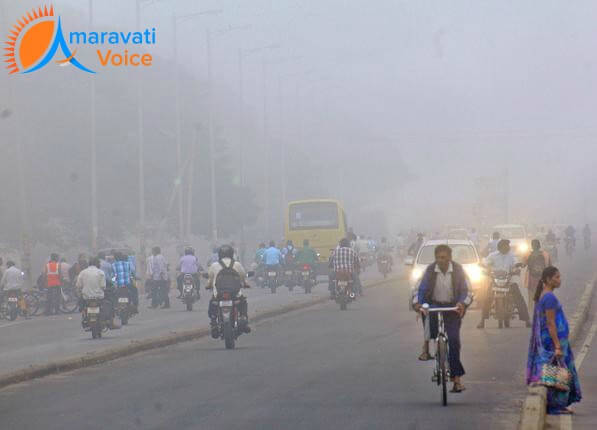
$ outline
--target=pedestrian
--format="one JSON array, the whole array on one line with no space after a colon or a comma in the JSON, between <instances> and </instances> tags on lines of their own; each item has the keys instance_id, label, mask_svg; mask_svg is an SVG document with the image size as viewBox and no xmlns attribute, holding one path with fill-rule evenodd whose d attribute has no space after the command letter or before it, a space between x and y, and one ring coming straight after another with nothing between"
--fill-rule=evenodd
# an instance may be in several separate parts
<instances>
[{"instance_id":1,"label":"pedestrian","mask_svg":"<svg viewBox=\"0 0 597 430\"><path fill-rule=\"evenodd\" d=\"M579 402L582 398L579 380L574 361L572 349L568 339L569 333L569 326L561 304L553 292L561 286L561 276L559 270L552 266L545 268L539 281L534 295L535 309L529 347L527 367L527 385L541 383L543 365L556 362L570 371L569 391L561 391L551 387L547 387L547 414L571 414L569 407L572 403Z\"/></svg>"},{"instance_id":2,"label":"pedestrian","mask_svg":"<svg viewBox=\"0 0 597 430\"><path fill-rule=\"evenodd\" d=\"M525 284L527 291L529 313L532 315L533 311L535 290L545 268L552 265L550 257L548 253L541 249L541 245L539 240L535 239L531 242L532 251L525 260L524 263L527 267L527 271L525 280Z\"/></svg>"},{"instance_id":3,"label":"pedestrian","mask_svg":"<svg viewBox=\"0 0 597 430\"><path fill-rule=\"evenodd\" d=\"M148 258L147 265L147 278L146 283L148 283L150 288L152 302L150 307L154 309L160 305L164 308L169 308L170 306L168 291L169 293L169 283L168 278L167 263L164 257L161 253L160 247L156 246L152 250L152 255Z\"/></svg>"},{"instance_id":4,"label":"pedestrian","mask_svg":"<svg viewBox=\"0 0 597 430\"><path fill-rule=\"evenodd\" d=\"M51 253L50 260L45 266L44 271L45 285L47 297L45 315L59 314L60 300L60 295L62 284L62 278L60 274L59 255L56 253Z\"/></svg>"}]
</instances>

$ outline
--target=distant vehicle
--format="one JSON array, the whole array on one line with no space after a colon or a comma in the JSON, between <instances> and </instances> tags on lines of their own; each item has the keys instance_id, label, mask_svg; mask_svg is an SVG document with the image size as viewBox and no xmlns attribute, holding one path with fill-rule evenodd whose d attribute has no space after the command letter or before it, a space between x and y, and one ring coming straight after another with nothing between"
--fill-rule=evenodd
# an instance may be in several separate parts
<instances>
[{"instance_id":1,"label":"distant vehicle","mask_svg":"<svg viewBox=\"0 0 597 430\"><path fill-rule=\"evenodd\" d=\"M428 265L435 262L435 248L441 244L447 244L452 250L452 257L454 261L462 265L468 276L472 286L474 295L485 285L486 278L480 265L481 259L474 244L469 240L438 239L440 240L428 240L423 244L415 258L409 257L405 260L405 264L412 267L409 278L411 290L413 292L423 275Z\"/></svg>"},{"instance_id":2,"label":"distant vehicle","mask_svg":"<svg viewBox=\"0 0 597 430\"><path fill-rule=\"evenodd\" d=\"M289 202L285 219L285 240L292 240L294 244L301 245L305 239L309 240L310 246L319 254L319 263L315 270L319 274L328 274L328 261L331 250L335 249L341 239L347 237L347 219L344 209L339 201L331 199L313 199L309 200L293 201Z\"/></svg>"},{"instance_id":3,"label":"distant vehicle","mask_svg":"<svg viewBox=\"0 0 597 430\"><path fill-rule=\"evenodd\" d=\"M497 225L493 227L493 231L496 231L500 233L500 238L510 240L510 245L513 252L520 258L526 256L530 252L530 248L528 240L528 236L525 228L523 225L515 224L504 224L502 225Z\"/></svg>"}]
</instances>

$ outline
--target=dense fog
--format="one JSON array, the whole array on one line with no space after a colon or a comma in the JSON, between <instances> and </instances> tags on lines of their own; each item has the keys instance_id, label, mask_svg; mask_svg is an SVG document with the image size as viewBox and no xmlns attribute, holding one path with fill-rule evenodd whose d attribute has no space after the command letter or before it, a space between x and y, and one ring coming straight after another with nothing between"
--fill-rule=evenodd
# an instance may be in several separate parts
<instances>
[{"instance_id":1,"label":"dense fog","mask_svg":"<svg viewBox=\"0 0 597 430\"><path fill-rule=\"evenodd\" d=\"M33 249L34 271L51 250L66 254L124 245L139 249L141 231L147 246L192 243L205 253L210 244L243 240L250 251L260 241L282 238L287 201L323 197L341 200L355 232L378 237L408 230L431 231L449 224L486 229L496 223L540 224L553 223L582 225L594 222L596 207L594 196L597 127L594 123L597 99L595 2L575 2L574 8L563 2L379 1L217 0L209 1L57 0L52 3L66 34L75 31L133 32L156 28L156 43L132 48L153 55L151 67L102 67L95 49L123 52L126 46L69 45L80 62L98 71L93 75L54 62L31 74L0 72L0 179L3 189L0 205L0 247L3 253L20 254L24 238ZM40 2L0 0L0 25L3 42L18 19ZM94 233L93 176L96 180L97 228ZM98 151L96 169L92 167L92 142Z\"/></svg>"}]
</instances>

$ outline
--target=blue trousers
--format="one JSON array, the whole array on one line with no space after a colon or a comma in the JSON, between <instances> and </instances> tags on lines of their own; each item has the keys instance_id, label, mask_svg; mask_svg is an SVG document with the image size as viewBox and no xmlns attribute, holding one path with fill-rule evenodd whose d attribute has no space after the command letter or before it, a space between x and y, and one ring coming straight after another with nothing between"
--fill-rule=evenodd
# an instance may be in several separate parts
<instances>
[{"instance_id":1,"label":"blue trousers","mask_svg":"<svg viewBox=\"0 0 597 430\"><path fill-rule=\"evenodd\" d=\"M448 337L448 358L451 377L464 375L465 371L460 360L460 351L461 347L460 338L461 318L454 312L444 312L443 315L445 331ZM437 313L429 313L430 320L429 321L430 335L431 339L436 339L438 334L438 317Z\"/></svg>"}]
</instances>

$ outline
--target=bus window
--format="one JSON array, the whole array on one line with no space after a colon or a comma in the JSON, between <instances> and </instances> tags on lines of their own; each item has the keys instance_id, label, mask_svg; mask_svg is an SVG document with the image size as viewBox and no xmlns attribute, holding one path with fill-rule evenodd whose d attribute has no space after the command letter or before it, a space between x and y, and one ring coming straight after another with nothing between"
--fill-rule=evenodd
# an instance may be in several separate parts
<instances>
[{"instance_id":1,"label":"bus window","mask_svg":"<svg viewBox=\"0 0 597 430\"><path fill-rule=\"evenodd\" d=\"M312 202L310 203L302 203L292 204L289 209L289 224L290 230L319 229L336 229L339 227L338 204L331 202Z\"/></svg>"}]
</instances>

